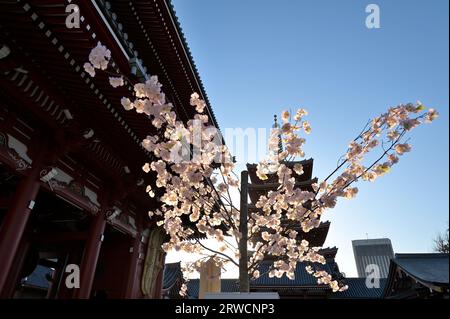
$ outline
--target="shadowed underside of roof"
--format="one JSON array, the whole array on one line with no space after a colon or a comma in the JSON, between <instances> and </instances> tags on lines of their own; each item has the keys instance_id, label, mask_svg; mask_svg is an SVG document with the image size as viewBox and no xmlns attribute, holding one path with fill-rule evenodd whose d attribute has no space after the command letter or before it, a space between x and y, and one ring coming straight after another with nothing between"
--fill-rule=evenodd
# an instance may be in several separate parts
<instances>
[{"instance_id":1,"label":"shadowed underside of roof","mask_svg":"<svg viewBox=\"0 0 450 319\"><path fill-rule=\"evenodd\" d=\"M126 34L127 38L133 39L131 51L137 52L151 74L158 75L167 96L171 90L171 102L176 106L180 107L180 114L192 117L192 108L189 103L191 93L197 92L207 103L206 113L210 118L213 125L219 128L216 118L210 104L200 76L172 4L170 0L156 0L152 1L138 0L132 1L122 0L108 1L108 11L122 23L120 31ZM100 4L105 1L97 0Z\"/></svg>"},{"instance_id":2,"label":"shadowed underside of roof","mask_svg":"<svg viewBox=\"0 0 450 319\"><path fill-rule=\"evenodd\" d=\"M394 259L391 260L389 273L383 297L391 299L432 298L436 297L441 298L446 295L448 299L449 285L449 255L440 253L432 253L430 254L396 254Z\"/></svg>"}]
</instances>

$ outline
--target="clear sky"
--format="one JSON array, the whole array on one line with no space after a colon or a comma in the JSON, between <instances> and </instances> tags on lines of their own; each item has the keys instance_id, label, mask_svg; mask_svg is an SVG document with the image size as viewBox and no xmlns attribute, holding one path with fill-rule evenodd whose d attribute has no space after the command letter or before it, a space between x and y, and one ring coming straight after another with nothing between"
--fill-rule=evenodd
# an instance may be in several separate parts
<instances>
[{"instance_id":1,"label":"clear sky","mask_svg":"<svg viewBox=\"0 0 450 319\"><path fill-rule=\"evenodd\" d=\"M395 252L431 252L435 235L446 228L449 218L449 99L448 0L398 0L394 1L368 0L307 0L221 0L173 0L176 12L221 128L271 127L274 114L286 109L307 108L313 131L308 137L305 149L308 157L314 157L314 175L322 179L335 167L337 159L345 152L348 142L358 134L368 119L378 115L391 106L401 103L421 101L427 106L437 108L442 116L433 124L420 127L412 133L413 151L404 156L392 172L372 184L362 183L357 198L351 201L341 200L336 208L323 217L332 222L326 246L338 246L337 263L348 276L357 276L351 241L357 239L387 237L392 240ZM366 29L366 6L371 3L379 4L381 16L381 29Z\"/></svg>"}]
</instances>

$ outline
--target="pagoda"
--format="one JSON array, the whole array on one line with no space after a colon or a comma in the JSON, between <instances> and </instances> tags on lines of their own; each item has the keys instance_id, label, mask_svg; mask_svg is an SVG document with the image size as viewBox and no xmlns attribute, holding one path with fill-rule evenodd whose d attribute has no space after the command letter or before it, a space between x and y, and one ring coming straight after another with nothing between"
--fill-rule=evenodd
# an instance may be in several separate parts
<instances>
[{"instance_id":1,"label":"pagoda","mask_svg":"<svg viewBox=\"0 0 450 319\"><path fill-rule=\"evenodd\" d=\"M366 286L366 278L344 278L335 259L338 251L337 247L322 248L319 252L325 259L325 265L314 265L330 274L335 279L341 281L350 288L346 291L334 293L328 285L318 284L317 279L308 273L305 268L312 263L298 262L295 271L295 278L292 280L284 276L280 278L269 278L268 271L273 264L273 257L268 256L259 264L259 270L262 275L257 279L250 280L250 292L277 292L282 299L381 299L386 281L381 279L381 286L373 289ZM250 182L247 186L250 202L248 206L248 214L258 211L256 204L261 196L266 195L270 191L276 191L280 185L276 174L269 174L267 180L260 180L256 173L257 169L257 164L247 164L247 168ZM313 229L308 232L304 232L299 224L289 225L288 227L297 231L298 240L307 240L310 247L323 247L327 237L330 225L330 221L322 221L318 227ZM293 161L283 163L292 169L297 163L303 166L303 175L298 175L293 171L292 175L295 179L295 187L305 191L313 191L313 185L319 180L313 176L313 166L314 162L312 158L301 161ZM177 295L182 278L179 263L177 264L166 264L164 278L164 293L167 298L182 298ZM227 293L239 292L239 278L234 279L221 279L221 293ZM194 279L187 282L187 299L199 299L200 283L199 279ZM283 143L280 135L279 142L279 153L283 151ZM279 128L276 116L273 128ZM288 223L288 219L284 219L281 223Z\"/></svg>"},{"instance_id":2,"label":"pagoda","mask_svg":"<svg viewBox=\"0 0 450 319\"><path fill-rule=\"evenodd\" d=\"M361 291L365 294L367 289L363 287L365 279L352 286L358 288L355 295L353 290L342 293L333 293L328 285L319 285L315 277L307 273L305 268L308 264L304 262L298 262L295 272L295 279L291 280L285 276L278 278L270 278L267 273L273 262L273 258L269 256L260 263L259 270L262 276L255 280L250 280L250 292L277 292L282 299L308 299L315 298L319 299L336 298L358 298ZM275 191L279 186L276 174L269 175L267 180L263 181L258 178L256 174L257 165L247 164L251 184L248 185L250 203L248 207L249 214L258 210L255 205L261 196L266 194L270 191ZM330 227L330 221L324 221L316 228L305 234L301 227L289 226L297 231L299 240L306 239L312 247L323 247ZM312 177L313 165L313 158L303 161L285 163L289 168L298 163L302 165L304 172L301 176L293 175L296 179L296 186L304 190L312 190L312 185L318 180ZM174 278L181 280L179 264L166 264L164 291L167 298L181 298L176 295L178 287ZM325 257L326 263L318 268L326 271L336 279L342 279L343 277L335 260L338 249L334 247L321 249L320 254ZM222 279L221 284L223 293L239 292L239 279ZM188 299L199 299L200 283L198 279L188 281Z\"/></svg>"},{"instance_id":3,"label":"pagoda","mask_svg":"<svg viewBox=\"0 0 450 319\"><path fill-rule=\"evenodd\" d=\"M319 285L315 277L307 273L305 268L308 264L301 262L298 263L295 271L295 279L291 280L285 276L281 278L269 278L268 271L273 262L273 257L269 256L259 265L259 270L262 275L258 279L250 281L250 290L253 292L278 292L282 298L322 298L326 297L331 293L331 289L326 285ZM249 214L254 213L258 211L256 204L261 196L267 195L268 192L277 190L280 186L277 174L269 174L267 180L261 180L257 175L257 164L248 164L247 168L250 180L248 187L250 202L248 206ZM317 178L313 177L313 158L301 161L292 161L283 163L293 171L293 176L295 179L295 188L304 191L313 191L313 184L317 183ZM295 225L288 225L289 221L287 219L283 219L281 224L290 229L294 229L298 233L297 238L298 241L304 240L308 241L310 247L323 247L329 230L330 225L329 221L323 222L317 227L306 233L302 229L299 223L295 223ZM322 249L320 253L326 260L326 264L318 268L326 271L335 278L340 278L342 277L335 259L338 249L334 247ZM294 172L293 168L297 163L303 166L303 174L299 175ZM279 152L283 152L283 145L281 135L279 138ZM279 128L276 115L273 129Z\"/></svg>"},{"instance_id":4,"label":"pagoda","mask_svg":"<svg viewBox=\"0 0 450 319\"><path fill-rule=\"evenodd\" d=\"M285 276L281 278L269 278L268 271L273 262L270 256L261 262L260 269L261 277L250 282L250 290L253 292L278 292L281 298L326 298L332 293L331 289L326 285L319 285L315 277L307 273L305 268L308 264L301 262L298 263L295 271L295 279L291 280ZM257 211L256 204L261 196L265 195L270 191L276 191L279 186L277 174L269 175L267 180L263 181L259 179L256 173L256 165L252 164L248 164L247 166L251 183L248 188L250 200L249 209L249 213ZM306 233L302 230L300 225L294 226L288 226L298 232L297 240L308 240L310 247L323 247L330 227L330 221L321 222L318 227ZM284 163L291 168L296 164L302 164L304 172L301 176L294 174L296 181L296 187L306 191L312 191L312 184L317 183L317 178L312 178L313 164L313 159L303 160L305 161ZM338 249L334 247L322 249L319 253L324 256L326 260L326 265L321 265L321 269L326 271L335 278L340 278L342 277L335 259Z\"/></svg>"}]
</instances>

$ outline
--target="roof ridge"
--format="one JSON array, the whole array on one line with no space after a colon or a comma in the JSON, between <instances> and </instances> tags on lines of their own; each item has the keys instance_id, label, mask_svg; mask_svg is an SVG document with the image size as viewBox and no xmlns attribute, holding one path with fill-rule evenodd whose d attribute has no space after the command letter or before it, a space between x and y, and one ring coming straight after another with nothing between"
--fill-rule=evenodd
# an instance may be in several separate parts
<instances>
[{"instance_id":1,"label":"roof ridge","mask_svg":"<svg viewBox=\"0 0 450 319\"><path fill-rule=\"evenodd\" d=\"M213 110L207 94L202 80L192 54L186 38L182 28L173 3L172 0L166 0L167 6L174 20L175 24L174 24L178 32L183 45L187 54L186 54L194 72L194 74L198 81L200 87L201 93L205 101L209 108L210 113L212 117L212 120L218 129L220 129L217 119Z\"/></svg>"},{"instance_id":2,"label":"roof ridge","mask_svg":"<svg viewBox=\"0 0 450 319\"><path fill-rule=\"evenodd\" d=\"M432 257L449 258L449 254L445 253L396 253L395 256L395 258L425 258Z\"/></svg>"}]
</instances>

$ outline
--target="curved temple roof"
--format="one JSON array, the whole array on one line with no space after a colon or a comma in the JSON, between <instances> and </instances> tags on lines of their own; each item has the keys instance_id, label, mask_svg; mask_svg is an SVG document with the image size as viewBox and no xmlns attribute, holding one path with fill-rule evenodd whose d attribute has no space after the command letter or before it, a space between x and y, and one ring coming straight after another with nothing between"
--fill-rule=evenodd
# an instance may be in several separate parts
<instances>
[{"instance_id":1,"label":"curved temple roof","mask_svg":"<svg viewBox=\"0 0 450 319\"><path fill-rule=\"evenodd\" d=\"M410 277L424 286L430 289L440 291L449 289L449 254L436 253L434 254L396 254L394 259L392 259L389 274L388 283L386 286L385 294L389 293L395 279L396 274L398 269L405 273Z\"/></svg>"},{"instance_id":2,"label":"curved temple roof","mask_svg":"<svg viewBox=\"0 0 450 319\"><path fill-rule=\"evenodd\" d=\"M396 254L393 263L397 264L401 269L423 283L429 283L435 285L449 285L449 258L448 254Z\"/></svg>"},{"instance_id":3,"label":"curved temple roof","mask_svg":"<svg viewBox=\"0 0 450 319\"><path fill-rule=\"evenodd\" d=\"M189 103L191 94L197 92L208 105L206 111L215 127L220 128L210 104L198 71L172 4L170 0L138 1L118 0L114 1L94 0L105 14L126 51L130 52L130 58L135 58L141 63L145 70L152 75L157 75L163 85L164 91L174 105L185 120L190 118L194 115L193 110Z\"/></svg>"}]
</instances>

